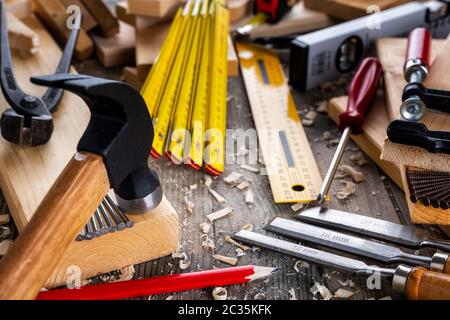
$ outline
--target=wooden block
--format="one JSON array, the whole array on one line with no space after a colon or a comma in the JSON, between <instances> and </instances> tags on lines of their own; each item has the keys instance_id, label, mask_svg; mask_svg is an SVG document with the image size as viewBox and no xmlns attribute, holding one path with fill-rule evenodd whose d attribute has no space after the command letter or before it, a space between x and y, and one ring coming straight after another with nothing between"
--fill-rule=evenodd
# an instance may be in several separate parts
<instances>
[{"instance_id":1,"label":"wooden block","mask_svg":"<svg viewBox=\"0 0 450 320\"><path fill-rule=\"evenodd\" d=\"M100 30L103 36L107 37L111 37L115 35L119 32L119 24L117 20L104 1L100 0L81 0L82 2L97 22Z\"/></svg>"},{"instance_id":2,"label":"wooden block","mask_svg":"<svg viewBox=\"0 0 450 320\"><path fill-rule=\"evenodd\" d=\"M230 14L230 23L235 23L252 13L252 7L253 1L251 0L227 0L226 3L228 9Z\"/></svg>"},{"instance_id":3,"label":"wooden block","mask_svg":"<svg viewBox=\"0 0 450 320\"><path fill-rule=\"evenodd\" d=\"M371 6L378 6L380 10L385 10L411 1L409 0L304 0L305 8L322 12L332 17L347 20L352 20L364 16L368 14L368 8Z\"/></svg>"},{"instance_id":4,"label":"wooden block","mask_svg":"<svg viewBox=\"0 0 450 320\"><path fill-rule=\"evenodd\" d=\"M333 23L325 14L307 9L305 9L303 3L297 3L292 9L281 21L275 24L264 24L252 30L250 35L252 38L267 37L274 37L308 32L329 26Z\"/></svg>"},{"instance_id":5,"label":"wooden block","mask_svg":"<svg viewBox=\"0 0 450 320\"><path fill-rule=\"evenodd\" d=\"M392 162L381 160L381 154L385 139L386 139L386 131L390 122L387 113L384 95L379 93L375 101L371 112L368 116L363 126L364 133L360 135L352 135L351 138L383 171L388 176L401 188L403 189L403 184L400 167ZM346 110L348 99L348 97L339 97L330 100L328 114L333 121L337 123L339 122L339 115Z\"/></svg>"},{"instance_id":6,"label":"wooden block","mask_svg":"<svg viewBox=\"0 0 450 320\"><path fill-rule=\"evenodd\" d=\"M27 17L31 15L33 11L32 8L31 0L4 0L4 2L8 11L14 15L19 19L21 19Z\"/></svg>"},{"instance_id":7,"label":"wooden block","mask_svg":"<svg viewBox=\"0 0 450 320\"><path fill-rule=\"evenodd\" d=\"M138 76L138 72L137 68L133 67L124 67L123 72L123 77L124 81L133 86L136 90L140 91L142 87L145 83L141 81L140 80Z\"/></svg>"},{"instance_id":8,"label":"wooden block","mask_svg":"<svg viewBox=\"0 0 450 320\"><path fill-rule=\"evenodd\" d=\"M40 41L39 37L36 33L23 23L15 16L9 12L7 12L7 22L8 32L10 47L21 51L30 53L35 54L39 49L40 45Z\"/></svg>"},{"instance_id":9,"label":"wooden block","mask_svg":"<svg viewBox=\"0 0 450 320\"><path fill-rule=\"evenodd\" d=\"M131 14L143 16L153 17L160 18L165 16L171 12L175 12L180 5L182 3L178 0L128 0L128 12Z\"/></svg>"},{"instance_id":10,"label":"wooden block","mask_svg":"<svg viewBox=\"0 0 450 320\"><path fill-rule=\"evenodd\" d=\"M147 17L130 14L128 11L128 5L127 1L122 1L116 4L116 15L119 20L128 24L138 29L142 29L156 24L162 22L162 18L157 18Z\"/></svg>"},{"instance_id":11,"label":"wooden block","mask_svg":"<svg viewBox=\"0 0 450 320\"><path fill-rule=\"evenodd\" d=\"M61 2L52 0L33 0L35 12L42 21L52 33L52 34L63 47L69 36L69 31L66 25L67 16L65 8ZM80 34L75 51L75 57L79 60L83 61L91 57L94 50L94 46L91 39L84 30L80 30Z\"/></svg>"},{"instance_id":12,"label":"wooden block","mask_svg":"<svg viewBox=\"0 0 450 320\"><path fill-rule=\"evenodd\" d=\"M120 24L120 32L112 37L106 38L94 33L91 35L96 48L96 54L101 64L105 67L111 67L119 65L130 64L134 63L135 57L135 28L122 22Z\"/></svg>"},{"instance_id":13,"label":"wooden block","mask_svg":"<svg viewBox=\"0 0 450 320\"><path fill-rule=\"evenodd\" d=\"M13 241L11 240L5 240L1 242L0 243L0 257L5 256L7 254L13 243Z\"/></svg>"},{"instance_id":14,"label":"wooden block","mask_svg":"<svg viewBox=\"0 0 450 320\"><path fill-rule=\"evenodd\" d=\"M239 75L239 62L232 38L229 35L228 44L228 76L231 77L238 77Z\"/></svg>"},{"instance_id":15,"label":"wooden block","mask_svg":"<svg viewBox=\"0 0 450 320\"><path fill-rule=\"evenodd\" d=\"M62 3L66 8L70 6L70 5L74 5L78 6L81 10L82 16L82 26L83 30L87 32L93 29L98 26L97 22L81 1L82 0L60 0Z\"/></svg>"},{"instance_id":16,"label":"wooden block","mask_svg":"<svg viewBox=\"0 0 450 320\"><path fill-rule=\"evenodd\" d=\"M26 148L10 144L0 138L0 185L14 220L20 232L22 231L49 189L73 155L79 140L89 121L90 115L87 107L79 97L66 92L54 116L55 131L49 143L39 148ZM58 267L48 281L46 288L64 285L71 272L70 266L77 266L81 268L83 279L163 256L175 251L179 240L179 225L178 216L168 201L164 199L161 205L149 214L130 217L136 224L134 228L90 241L74 242L64 255ZM30 76L40 74L51 74L55 69L62 51L37 19L32 16L23 21L41 37L42 49L35 55L14 54L13 58L18 82L26 92L40 97L46 88L32 85L29 81ZM0 113L8 106L2 95L0 101Z\"/></svg>"}]
</instances>

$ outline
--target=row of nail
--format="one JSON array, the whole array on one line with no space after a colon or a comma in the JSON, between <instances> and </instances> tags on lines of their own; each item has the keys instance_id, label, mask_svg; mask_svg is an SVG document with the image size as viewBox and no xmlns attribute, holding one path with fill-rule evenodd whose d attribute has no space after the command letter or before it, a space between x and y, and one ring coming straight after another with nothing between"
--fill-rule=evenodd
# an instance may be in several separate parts
<instances>
[{"instance_id":1,"label":"row of nail","mask_svg":"<svg viewBox=\"0 0 450 320\"><path fill-rule=\"evenodd\" d=\"M408 170L407 175L410 192L410 198L413 203L419 202L426 206L431 206L445 210L450 209L450 173L444 172L438 172L419 170Z\"/></svg>"},{"instance_id":2,"label":"row of nail","mask_svg":"<svg viewBox=\"0 0 450 320\"><path fill-rule=\"evenodd\" d=\"M90 240L100 237L107 234L122 231L128 228L132 228L134 224L127 216L125 212L115 203L109 195L107 195L84 228L79 234L76 239L77 241Z\"/></svg>"}]
</instances>

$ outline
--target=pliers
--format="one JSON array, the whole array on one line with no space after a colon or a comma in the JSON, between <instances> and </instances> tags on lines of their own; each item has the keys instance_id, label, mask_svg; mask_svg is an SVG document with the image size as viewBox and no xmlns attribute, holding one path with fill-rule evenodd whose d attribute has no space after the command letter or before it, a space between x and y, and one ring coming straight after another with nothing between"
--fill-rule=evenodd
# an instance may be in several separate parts
<instances>
[{"instance_id":1,"label":"pliers","mask_svg":"<svg viewBox=\"0 0 450 320\"><path fill-rule=\"evenodd\" d=\"M54 130L52 113L62 98L64 90L53 88L49 88L41 98L25 93L16 82L12 61L7 28L6 9L3 1L0 0L0 40L1 44L0 59L0 83L3 94L10 107L1 116L0 123L2 136L11 143L32 146L38 146L47 143L50 139ZM55 74L65 73L69 72L74 51L79 35L80 29L76 27L70 31L70 34Z\"/></svg>"}]
</instances>

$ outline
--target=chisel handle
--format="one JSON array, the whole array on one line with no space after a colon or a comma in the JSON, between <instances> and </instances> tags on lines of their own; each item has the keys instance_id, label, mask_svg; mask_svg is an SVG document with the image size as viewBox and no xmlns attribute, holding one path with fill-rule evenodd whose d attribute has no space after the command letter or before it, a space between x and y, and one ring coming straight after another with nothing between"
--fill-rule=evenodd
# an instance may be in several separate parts
<instances>
[{"instance_id":1,"label":"chisel handle","mask_svg":"<svg viewBox=\"0 0 450 320\"><path fill-rule=\"evenodd\" d=\"M362 127L365 120L371 109L374 100L376 96L377 91L382 73L382 65L378 59L371 57L365 59L361 64L351 83L349 90L349 98L346 112L342 113L339 118L339 126L342 131L349 127L353 134L359 134L363 131Z\"/></svg>"},{"instance_id":2,"label":"chisel handle","mask_svg":"<svg viewBox=\"0 0 450 320\"><path fill-rule=\"evenodd\" d=\"M92 215L108 191L110 186L108 176L101 156L88 153L77 153L69 163L45 197L25 229L20 235L8 254L4 257L0 264L0 300L34 299L45 284L69 246L74 242L77 235Z\"/></svg>"},{"instance_id":3,"label":"chisel handle","mask_svg":"<svg viewBox=\"0 0 450 320\"><path fill-rule=\"evenodd\" d=\"M408 275L405 288L405 294L408 299L415 300L450 300L450 277L449 275L433 272L421 267L416 267L411 270Z\"/></svg>"}]
</instances>

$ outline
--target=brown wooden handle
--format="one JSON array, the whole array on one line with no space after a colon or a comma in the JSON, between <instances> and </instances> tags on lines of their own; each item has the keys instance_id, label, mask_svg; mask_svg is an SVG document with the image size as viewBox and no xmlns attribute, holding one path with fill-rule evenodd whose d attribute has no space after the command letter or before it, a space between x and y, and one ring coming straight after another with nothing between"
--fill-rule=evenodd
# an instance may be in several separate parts
<instances>
[{"instance_id":1,"label":"brown wooden handle","mask_svg":"<svg viewBox=\"0 0 450 320\"><path fill-rule=\"evenodd\" d=\"M408 299L417 300L450 300L450 276L445 274L433 272L421 267L417 267L412 270L408 276L406 287L406 295Z\"/></svg>"},{"instance_id":2,"label":"brown wooden handle","mask_svg":"<svg viewBox=\"0 0 450 320\"><path fill-rule=\"evenodd\" d=\"M446 274L450 274L450 257L449 257L446 262L444 269L444 271L442 271Z\"/></svg>"},{"instance_id":3,"label":"brown wooden handle","mask_svg":"<svg viewBox=\"0 0 450 320\"><path fill-rule=\"evenodd\" d=\"M86 153L79 153L74 156L45 197L30 221L11 249L10 253L4 257L0 264L0 299L34 299L38 294L66 250L97 208L109 189L109 182L102 158L97 155Z\"/></svg>"}]
</instances>

